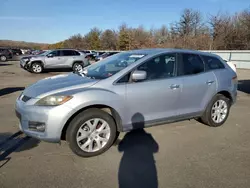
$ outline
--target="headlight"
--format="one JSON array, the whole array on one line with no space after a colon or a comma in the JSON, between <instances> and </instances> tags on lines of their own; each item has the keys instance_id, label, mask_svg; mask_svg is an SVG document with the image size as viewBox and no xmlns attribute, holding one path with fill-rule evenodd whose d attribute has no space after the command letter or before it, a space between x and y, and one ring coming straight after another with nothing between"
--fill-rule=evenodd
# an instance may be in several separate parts
<instances>
[{"instance_id":1,"label":"headlight","mask_svg":"<svg viewBox=\"0 0 250 188\"><path fill-rule=\"evenodd\" d=\"M28 62L30 61L30 58L23 58L23 61Z\"/></svg>"},{"instance_id":2,"label":"headlight","mask_svg":"<svg viewBox=\"0 0 250 188\"><path fill-rule=\"evenodd\" d=\"M36 104L36 105L43 106L54 106L61 105L73 98L73 96L49 96L45 97L39 100Z\"/></svg>"}]
</instances>

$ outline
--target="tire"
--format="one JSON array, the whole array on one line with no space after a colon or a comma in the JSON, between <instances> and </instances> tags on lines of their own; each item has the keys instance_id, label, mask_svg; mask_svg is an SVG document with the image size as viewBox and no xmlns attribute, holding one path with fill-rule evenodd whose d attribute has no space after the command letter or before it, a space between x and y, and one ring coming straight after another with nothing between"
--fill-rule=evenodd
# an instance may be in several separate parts
<instances>
[{"instance_id":1,"label":"tire","mask_svg":"<svg viewBox=\"0 0 250 188\"><path fill-rule=\"evenodd\" d=\"M70 123L67 129L66 134L66 140L69 144L70 149L77 155L83 157L91 157L99 155L103 153L109 149L113 144L117 136L117 128L114 120L112 116L106 112L98 109L93 108L93 109L86 110L77 115ZM106 127L102 131L103 124L105 122L107 123ZM100 138L101 139L105 138L106 136L106 140L101 143ZM98 149L98 142L102 145ZM106 134L101 131L110 132L105 135ZM77 142L77 138L79 139ZM101 136L99 135L104 134ZM90 123L85 123L88 122ZM100 133L95 133L98 132Z\"/></svg>"},{"instance_id":2,"label":"tire","mask_svg":"<svg viewBox=\"0 0 250 188\"><path fill-rule=\"evenodd\" d=\"M199 122L203 123L211 127L218 127L224 124L229 116L231 104L230 99L221 94L217 94L211 101L208 105L202 117L200 119L199 117ZM222 109L226 104L227 110L223 110ZM221 108L221 110L218 106L219 104L223 104ZM221 112L220 114L219 110L217 113L215 109L219 109ZM219 115L215 115L213 116L212 114L216 114L216 113L220 115L218 116ZM220 118L217 117L222 117ZM226 113L224 112L226 111ZM214 117L214 120L213 118Z\"/></svg>"},{"instance_id":3,"label":"tire","mask_svg":"<svg viewBox=\"0 0 250 188\"><path fill-rule=\"evenodd\" d=\"M6 62L7 61L7 57L5 55L1 55L0 58L1 63L2 62Z\"/></svg>"},{"instance_id":4,"label":"tire","mask_svg":"<svg viewBox=\"0 0 250 188\"><path fill-rule=\"evenodd\" d=\"M32 63L32 65L30 67L30 71L33 73L38 74L43 72L43 67L41 63L35 62L36 63Z\"/></svg>"},{"instance_id":5,"label":"tire","mask_svg":"<svg viewBox=\"0 0 250 188\"><path fill-rule=\"evenodd\" d=\"M84 67L83 66L81 63L75 62L77 63L74 63L72 68L74 72L77 72L82 71Z\"/></svg>"}]
</instances>

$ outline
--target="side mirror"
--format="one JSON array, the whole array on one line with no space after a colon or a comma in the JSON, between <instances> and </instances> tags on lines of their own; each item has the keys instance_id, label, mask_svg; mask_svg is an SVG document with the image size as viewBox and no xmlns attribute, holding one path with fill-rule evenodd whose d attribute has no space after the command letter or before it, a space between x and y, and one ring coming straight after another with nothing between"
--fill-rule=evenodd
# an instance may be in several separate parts
<instances>
[{"instance_id":1,"label":"side mirror","mask_svg":"<svg viewBox=\"0 0 250 188\"><path fill-rule=\"evenodd\" d=\"M54 57L54 55L52 54L48 54L47 57L50 58Z\"/></svg>"},{"instance_id":2,"label":"side mirror","mask_svg":"<svg viewBox=\"0 0 250 188\"><path fill-rule=\"evenodd\" d=\"M132 80L135 81L141 81L146 79L147 78L147 74L146 71L141 71L137 70L133 72L132 75Z\"/></svg>"}]
</instances>

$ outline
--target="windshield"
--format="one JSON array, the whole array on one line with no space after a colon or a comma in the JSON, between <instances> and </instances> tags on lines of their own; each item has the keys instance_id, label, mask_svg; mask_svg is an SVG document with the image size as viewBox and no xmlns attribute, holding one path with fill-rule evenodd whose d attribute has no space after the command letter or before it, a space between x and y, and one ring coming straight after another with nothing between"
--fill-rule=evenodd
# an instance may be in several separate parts
<instances>
[{"instance_id":1,"label":"windshield","mask_svg":"<svg viewBox=\"0 0 250 188\"><path fill-rule=\"evenodd\" d=\"M98 62L87 67L86 68L84 72L86 72L86 76L89 77L97 79L104 79L109 77L117 73L125 68L131 64L137 61L143 57L147 55L145 54L138 54L126 52L121 52L123 53L119 53L106 58L105 59Z\"/></svg>"}]
</instances>

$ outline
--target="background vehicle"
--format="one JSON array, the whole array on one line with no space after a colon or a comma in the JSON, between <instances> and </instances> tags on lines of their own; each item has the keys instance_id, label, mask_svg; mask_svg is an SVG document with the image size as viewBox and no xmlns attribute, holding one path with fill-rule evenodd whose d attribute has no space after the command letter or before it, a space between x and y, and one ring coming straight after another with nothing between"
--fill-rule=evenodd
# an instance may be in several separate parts
<instances>
[{"instance_id":1,"label":"background vehicle","mask_svg":"<svg viewBox=\"0 0 250 188\"><path fill-rule=\"evenodd\" d=\"M98 61L99 61L113 55L118 53L120 52L106 52L101 55L96 57L95 60Z\"/></svg>"},{"instance_id":2,"label":"background vehicle","mask_svg":"<svg viewBox=\"0 0 250 188\"><path fill-rule=\"evenodd\" d=\"M95 61L96 55L97 54L92 53L90 54L86 54L85 58L86 58L90 61Z\"/></svg>"},{"instance_id":3,"label":"background vehicle","mask_svg":"<svg viewBox=\"0 0 250 188\"><path fill-rule=\"evenodd\" d=\"M62 138L66 138L72 151L80 156L87 157L98 155L106 151L114 142L120 132L140 128L194 118L212 127L218 127L225 123L228 117L231 105L235 103L237 92L237 75L220 57L207 53L185 50L145 49L119 53L87 67L82 73L61 75L41 80L25 89L21 96L16 100L16 111L21 123L20 129L28 135L51 142L59 142Z\"/></svg>"},{"instance_id":4,"label":"background vehicle","mask_svg":"<svg viewBox=\"0 0 250 188\"><path fill-rule=\"evenodd\" d=\"M223 60L232 68L233 71L234 69L234 72L237 72L236 64L235 64L232 62L227 60Z\"/></svg>"},{"instance_id":5,"label":"background vehicle","mask_svg":"<svg viewBox=\"0 0 250 188\"><path fill-rule=\"evenodd\" d=\"M86 54L86 55L90 54L94 54L97 55L97 52L93 50L82 50L80 51Z\"/></svg>"},{"instance_id":6,"label":"background vehicle","mask_svg":"<svg viewBox=\"0 0 250 188\"><path fill-rule=\"evenodd\" d=\"M21 67L34 73L40 73L45 69L49 69L68 68L72 68L73 71L81 71L85 66L89 65L89 63L86 58L84 54L76 50L72 49L57 49L55 50L50 50L36 56L29 56L23 57L20 61L20 65Z\"/></svg>"},{"instance_id":7,"label":"background vehicle","mask_svg":"<svg viewBox=\"0 0 250 188\"><path fill-rule=\"evenodd\" d=\"M12 50L13 54L14 55L18 56L23 54L21 49L15 48L10 49Z\"/></svg>"},{"instance_id":8,"label":"background vehicle","mask_svg":"<svg viewBox=\"0 0 250 188\"><path fill-rule=\"evenodd\" d=\"M8 60L8 59L12 59L13 55L11 50L8 48L0 48L0 61L4 62Z\"/></svg>"}]
</instances>

